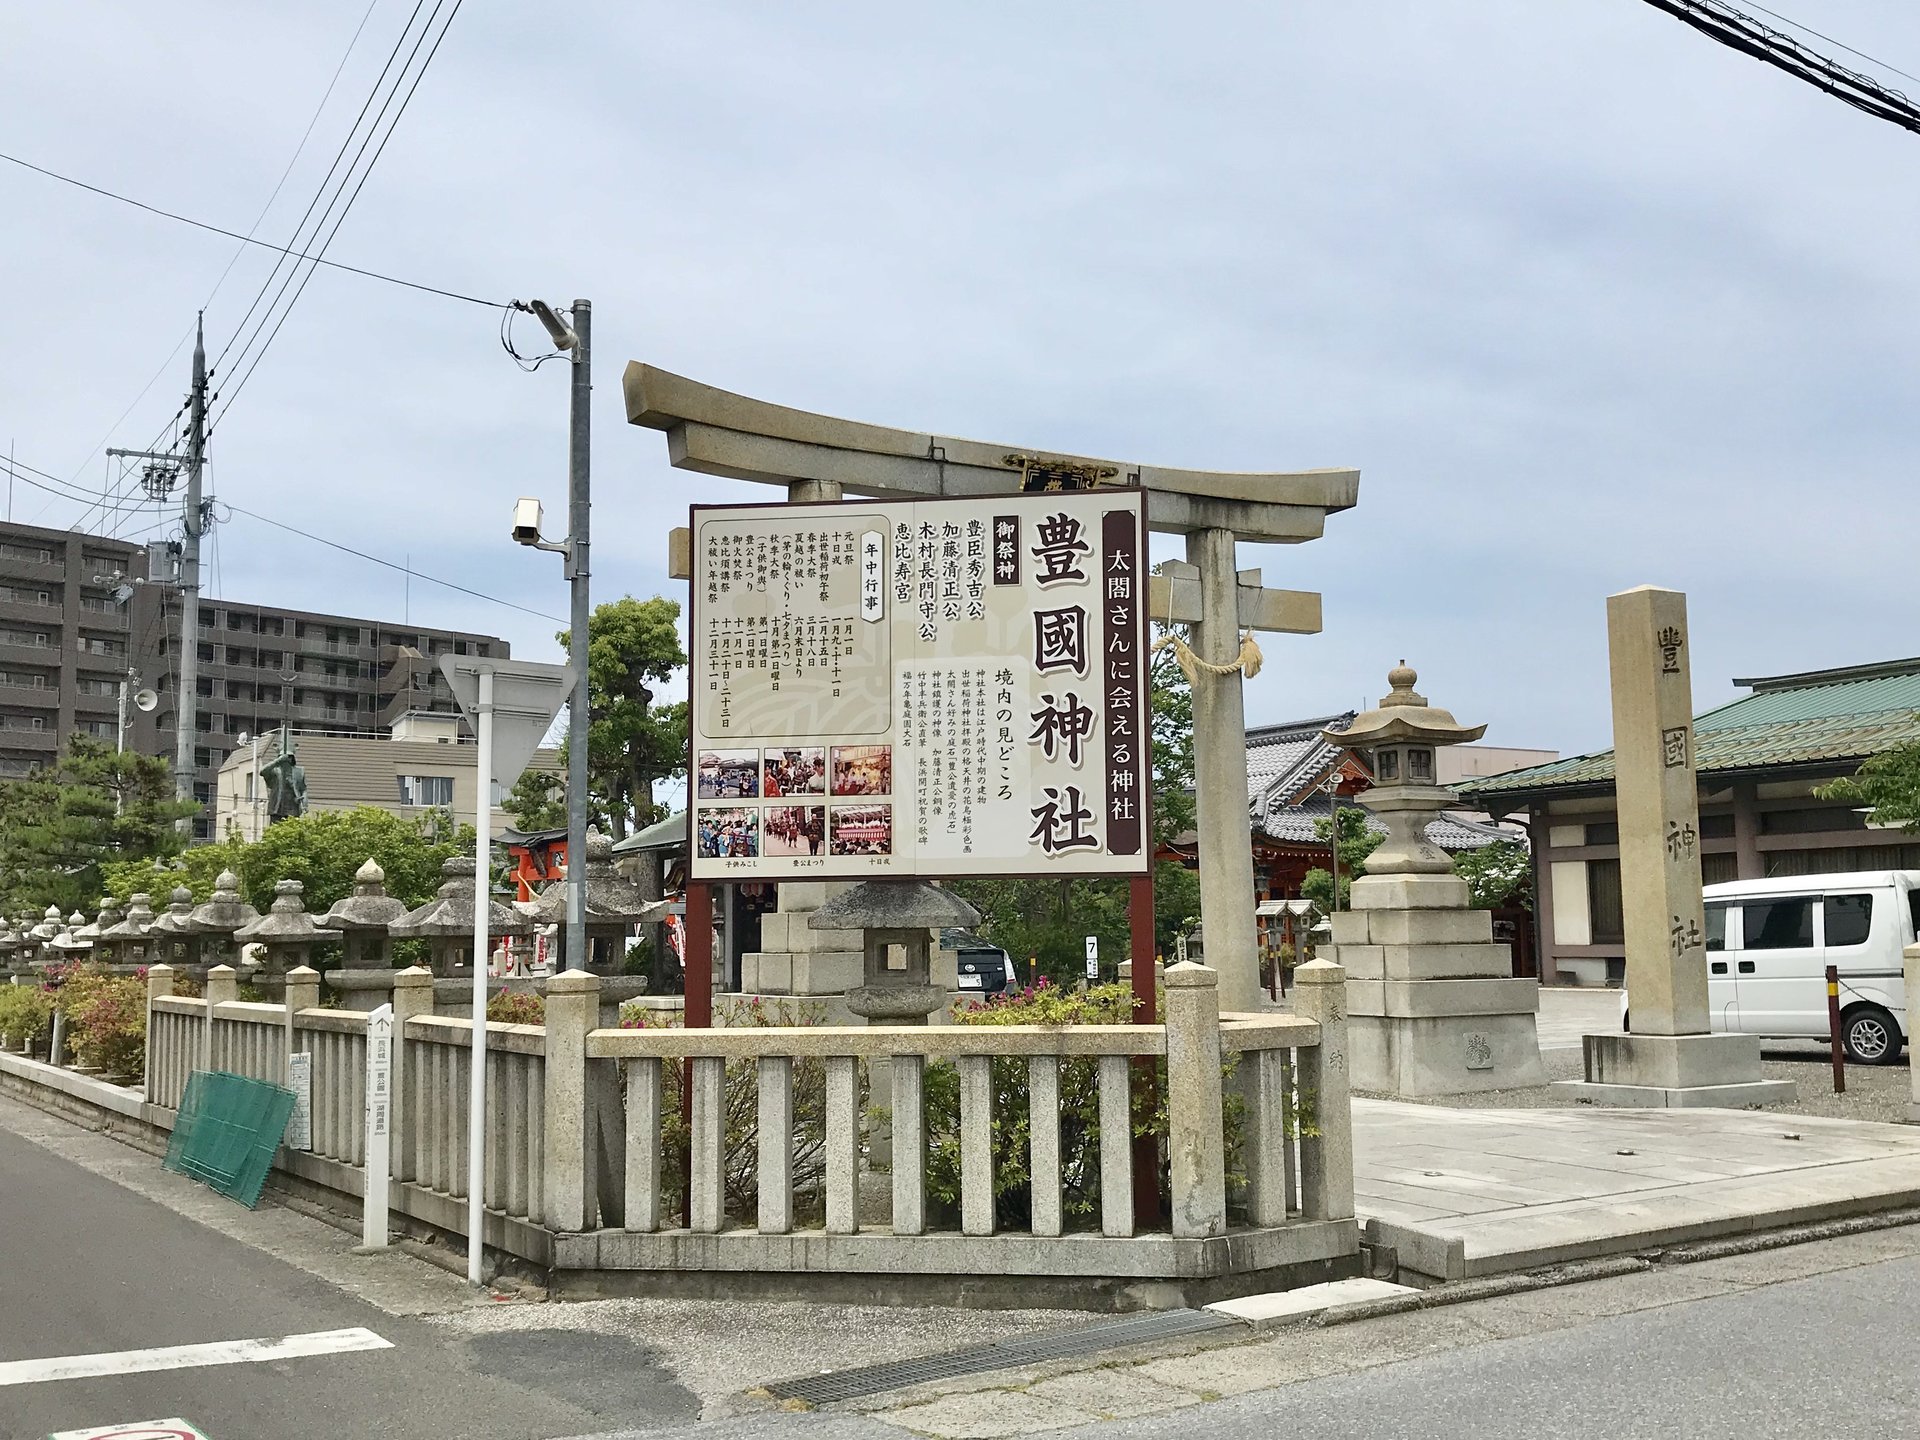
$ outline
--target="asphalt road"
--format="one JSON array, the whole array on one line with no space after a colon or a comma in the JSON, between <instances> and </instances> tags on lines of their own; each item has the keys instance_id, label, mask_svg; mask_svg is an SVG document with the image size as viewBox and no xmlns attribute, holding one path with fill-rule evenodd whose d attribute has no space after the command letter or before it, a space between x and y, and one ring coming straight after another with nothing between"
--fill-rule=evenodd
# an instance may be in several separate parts
<instances>
[{"instance_id":1,"label":"asphalt road","mask_svg":"<svg viewBox=\"0 0 1920 1440\"><path fill-rule=\"evenodd\" d=\"M698 1416L698 1400L658 1367L643 1347L622 1338L535 1331L461 1337L377 1308L295 1267L181 1216L0 1127L0 1367L13 1362L366 1328L392 1348L261 1362L10 1384L0 1368L0 1436L23 1440L89 1425L177 1417L191 1421L214 1440L312 1440L320 1435L542 1440L611 1429L685 1424Z\"/></svg>"}]
</instances>

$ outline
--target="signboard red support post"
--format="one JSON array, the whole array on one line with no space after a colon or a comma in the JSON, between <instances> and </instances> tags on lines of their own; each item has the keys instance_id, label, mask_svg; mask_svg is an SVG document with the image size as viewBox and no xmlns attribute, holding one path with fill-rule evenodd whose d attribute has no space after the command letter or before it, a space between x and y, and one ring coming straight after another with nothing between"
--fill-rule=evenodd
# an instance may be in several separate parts
<instances>
[{"instance_id":1,"label":"signboard red support post","mask_svg":"<svg viewBox=\"0 0 1920 1440\"><path fill-rule=\"evenodd\" d=\"M685 962L683 968L683 1026L688 1029L713 1027L713 909L710 885L690 880L685 887ZM682 1061L681 1105L683 1134L692 1137L692 1059ZM692 1225L691 1148L683 1148L679 1157L682 1179L682 1192L687 1207L686 1224Z\"/></svg>"},{"instance_id":2,"label":"signboard red support post","mask_svg":"<svg viewBox=\"0 0 1920 1440\"><path fill-rule=\"evenodd\" d=\"M1157 1024L1157 991L1155 967L1155 914L1154 879L1151 870L1129 878L1129 897L1131 983L1134 1000L1133 1019L1136 1024ZM1158 1141L1151 1135L1135 1137L1133 1163L1135 1225L1137 1230L1151 1229L1160 1223ZM1139 1057L1133 1063L1133 1078L1146 1114L1157 1110L1156 1064L1150 1057Z\"/></svg>"}]
</instances>

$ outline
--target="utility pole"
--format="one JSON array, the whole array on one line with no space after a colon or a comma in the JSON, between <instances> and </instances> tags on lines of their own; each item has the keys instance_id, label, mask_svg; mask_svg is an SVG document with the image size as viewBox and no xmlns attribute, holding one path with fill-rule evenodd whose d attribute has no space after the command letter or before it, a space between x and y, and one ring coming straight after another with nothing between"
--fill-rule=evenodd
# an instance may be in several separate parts
<instances>
[{"instance_id":1,"label":"utility pole","mask_svg":"<svg viewBox=\"0 0 1920 1440\"><path fill-rule=\"evenodd\" d=\"M589 961L586 920L588 797L588 745L590 714L588 665L590 612L590 500L591 302L576 298L570 319L575 341L572 347L569 448L569 579L571 583L571 619L569 657L574 683L569 720L566 969L587 970Z\"/></svg>"},{"instance_id":2,"label":"utility pole","mask_svg":"<svg viewBox=\"0 0 1920 1440\"><path fill-rule=\"evenodd\" d=\"M197 316L188 440L187 489L183 521L184 536L178 592L180 599L180 649L176 711L176 747L174 768L177 798L190 801L193 797L194 757L197 722L198 643L197 616L200 585L200 542L202 531L202 472L204 459L207 380L202 318ZM181 820L181 828L191 837L192 817Z\"/></svg>"},{"instance_id":3,"label":"utility pole","mask_svg":"<svg viewBox=\"0 0 1920 1440\"><path fill-rule=\"evenodd\" d=\"M567 894L564 968L586 970L589 958L586 930L586 839L588 819L588 744L590 716L588 665L590 611L590 499L591 301L576 298L567 323L545 301L513 302L513 308L533 314L547 331L557 351L569 354L571 364L569 443L568 538L550 542L541 534L542 508L537 498L523 497L516 501L512 534L516 543L562 555L571 591L569 658L574 684L569 700L567 804Z\"/></svg>"}]
</instances>

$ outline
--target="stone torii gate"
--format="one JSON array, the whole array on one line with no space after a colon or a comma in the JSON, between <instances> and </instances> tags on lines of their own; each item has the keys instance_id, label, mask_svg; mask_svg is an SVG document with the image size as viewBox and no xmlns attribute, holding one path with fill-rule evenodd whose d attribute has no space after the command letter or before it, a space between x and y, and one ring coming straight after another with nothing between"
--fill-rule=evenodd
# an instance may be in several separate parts
<instances>
[{"instance_id":1,"label":"stone torii gate","mask_svg":"<svg viewBox=\"0 0 1920 1440\"><path fill-rule=\"evenodd\" d=\"M1155 580L1149 595L1152 619L1192 625L1191 649L1203 662L1227 666L1239 657L1241 628L1307 634L1321 629L1320 595L1262 588L1259 570L1237 570L1236 542L1297 544L1321 537L1328 513L1351 508L1357 502L1359 471L1348 467L1267 474L1172 469L957 439L866 424L763 402L633 361L624 373L629 422L666 432L671 463L678 469L784 486L792 502L838 501L848 496L900 499L1000 494L1020 490L1131 488L1147 490L1147 527L1185 537L1186 559ZM1260 994L1248 806L1243 677L1237 669L1218 674L1201 671L1193 688L1199 871L1207 962L1218 971L1222 1009L1255 1010ZM669 569L675 578L691 578L690 534L682 528L673 535Z\"/></svg>"}]
</instances>

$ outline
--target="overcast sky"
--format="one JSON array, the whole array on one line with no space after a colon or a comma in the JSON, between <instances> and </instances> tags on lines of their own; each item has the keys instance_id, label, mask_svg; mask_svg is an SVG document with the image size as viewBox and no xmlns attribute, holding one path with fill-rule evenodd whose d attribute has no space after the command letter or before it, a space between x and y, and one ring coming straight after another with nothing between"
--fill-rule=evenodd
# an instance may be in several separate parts
<instances>
[{"instance_id":1,"label":"overcast sky","mask_svg":"<svg viewBox=\"0 0 1920 1440\"><path fill-rule=\"evenodd\" d=\"M665 593L665 534L692 501L768 500L764 488L673 472L662 435L625 424L619 374L635 358L776 402L912 429L1177 466L1254 470L1357 465L1361 500L1308 546L1241 548L1269 583L1325 593L1324 634L1266 638L1248 722L1276 722L1372 702L1403 655L1430 697L1503 744L1581 751L1609 744L1603 597L1644 582L1689 592L1698 706L1732 697L1730 679L1918 654L1912 493L1920 138L1866 117L1631 0L1354 0L1350 3L611 4L467 3L329 255L480 297L595 302L595 598ZM567 606L558 561L507 541L512 498L537 493L564 530L566 375L558 363L525 375L499 349L495 311L321 271L215 434L211 480L221 499L559 617ZM245 231L270 195L365 10L364 3L71 3L9 6L0 58L0 149L167 208ZM270 265L222 241L0 163L0 256L10 340L0 355L0 446L96 493L111 472L96 445L146 446L182 398L187 346L134 404L206 300L210 355L225 349ZM233 516L210 553L209 588L242 600L492 631L524 658L559 658L550 621L413 580ZM260 235L286 242L412 7L380 0ZM1790 0L1793 18L1920 74L1920 10L1865 0ZM83 507L16 486L13 518L68 526ZM158 522L115 511L123 534Z\"/></svg>"}]
</instances>

